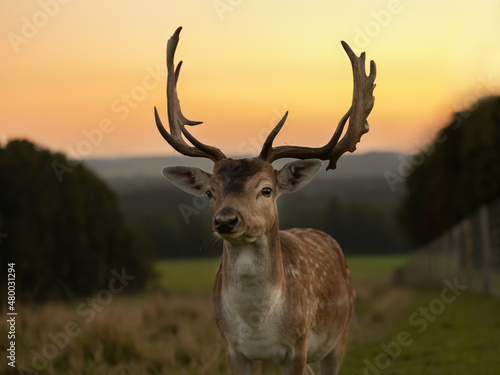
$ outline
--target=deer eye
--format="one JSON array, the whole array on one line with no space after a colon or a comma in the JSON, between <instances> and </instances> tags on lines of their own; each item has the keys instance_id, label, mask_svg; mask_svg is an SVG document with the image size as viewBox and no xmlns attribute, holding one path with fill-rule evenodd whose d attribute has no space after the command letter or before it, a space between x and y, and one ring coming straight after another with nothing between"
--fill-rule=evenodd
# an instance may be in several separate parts
<instances>
[{"instance_id":1,"label":"deer eye","mask_svg":"<svg viewBox=\"0 0 500 375\"><path fill-rule=\"evenodd\" d=\"M213 195L211 191L209 190L208 189L205 193L205 194L209 199L213 198Z\"/></svg>"},{"instance_id":2,"label":"deer eye","mask_svg":"<svg viewBox=\"0 0 500 375\"><path fill-rule=\"evenodd\" d=\"M272 189L270 187L266 187L262 189L262 195L266 197L270 197L272 192Z\"/></svg>"}]
</instances>

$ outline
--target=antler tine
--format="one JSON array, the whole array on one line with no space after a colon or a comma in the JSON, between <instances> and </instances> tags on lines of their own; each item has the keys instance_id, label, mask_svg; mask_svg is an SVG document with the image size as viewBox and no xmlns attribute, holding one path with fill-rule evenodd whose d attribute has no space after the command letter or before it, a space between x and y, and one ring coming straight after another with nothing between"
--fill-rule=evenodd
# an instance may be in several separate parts
<instances>
[{"instance_id":1,"label":"antler tine","mask_svg":"<svg viewBox=\"0 0 500 375\"><path fill-rule=\"evenodd\" d=\"M227 158L218 148L206 145L195 139L184 127L186 124L191 126L200 124L203 122L188 120L182 113L176 87L182 65L182 61L180 61L174 71L174 57L182 27L179 27L168 41L167 46L166 60L167 70L167 108L170 134L164 127L161 121L156 108L154 109L155 119L158 129L166 141L177 151L187 156L208 158L215 162ZM183 133L193 146L187 144L183 138Z\"/></svg>"},{"instance_id":2,"label":"antler tine","mask_svg":"<svg viewBox=\"0 0 500 375\"><path fill-rule=\"evenodd\" d=\"M370 62L370 71L367 77L365 67L365 52L362 52L358 58L347 43L342 41L342 45L348 56L351 62L353 73L353 87L352 112L349 119L349 124L346 133L331 153L330 158L330 162L327 169L335 169L337 162L341 155L347 151L352 152L356 150L356 145L360 140L362 135L369 131L369 126L367 119L374 105L374 99L373 92L375 87L376 69L376 64L372 59Z\"/></svg>"},{"instance_id":3,"label":"antler tine","mask_svg":"<svg viewBox=\"0 0 500 375\"><path fill-rule=\"evenodd\" d=\"M275 138L283 126L286 120L288 115L288 111L286 111L286 112L282 118L279 122L271 132L266 139L264 143L260 154L259 157L263 159L267 160L270 151L273 150L272 145L273 142Z\"/></svg>"},{"instance_id":4,"label":"antler tine","mask_svg":"<svg viewBox=\"0 0 500 375\"><path fill-rule=\"evenodd\" d=\"M337 162L341 155L347 151L353 152L362 135L367 132L369 128L366 120L373 107L374 103L373 91L375 87L376 67L373 61L370 62L370 74L366 77L365 66L365 55L364 51L358 58L348 45L342 41L342 44L351 62L353 73L354 84L352 105L345 115L341 119L330 141L326 145L317 148L298 146L281 146L273 148L272 143L276 136L283 126L286 115L278 124L269 135L265 142L259 157L270 162L274 161L281 158L290 158L303 159L316 158L330 161L326 169L335 169ZM349 118L349 123L348 128L343 138L339 141L346 123Z\"/></svg>"},{"instance_id":5,"label":"antler tine","mask_svg":"<svg viewBox=\"0 0 500 375\"><path fill-rule=\"evenodd\" d=\"M324 160L328 159L329 154L331 150L337 143L343 131L345 124L351 113L352 108L350 108L340 121L335 132L329 142L324 146L317 148L298 146L280 146L273 148L272 143L284 124L284 120L286 120L287 112L283 119L279 122L267 138L261 151L259 157L270 162L272 162L281 158L292 158L301 159L318 158Z\"/></svg>"}]
</instances>

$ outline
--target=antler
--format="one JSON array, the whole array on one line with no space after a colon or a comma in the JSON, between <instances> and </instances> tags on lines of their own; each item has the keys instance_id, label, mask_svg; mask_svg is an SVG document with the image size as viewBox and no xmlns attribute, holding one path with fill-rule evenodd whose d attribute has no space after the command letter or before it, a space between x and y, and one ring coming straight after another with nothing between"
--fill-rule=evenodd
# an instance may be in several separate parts
<instances>
[{"instance_id":1,"label":"antler","mask_svg":"<svg viewBox=\"0 0 500 375\"><path fill-rule=\"evenodd\" d=\"M364 51L358 58L346 42L341 41L342 45L348 56L352 64L354 84L352 106L342 118L339 123L330 141L324 146L316 148L297 146L281 146L273 148L272 143L284 124L288 114L288 111L276 126L271 132L265 141L259 157L267 161L272 162L281 158L290 158L303 159L316 158L330 161L326 169L335 169L337 162L341 155L348 151L352 152L356 149L356 145L360 140L361 136L369 130L368 122L366 120L374 105L374 100L373 91L375 87L376 67L374 60L370 61L370 72L367 77L365 70L365 55ZM348 128L343 138L339 141L348 118L349 122Z\"/></svg>"},{"instance_id":2,"label":"antler","mask_svg":"<svg viewBox=\"0 0 500 375\"><path fill-rule=\"evenodd\" d=\"M182 113L176 87L182 63L180 60L174 72L174 58L175 52L179 39L179 35L182 27L179 27L168 41L166 62L167 66L167 106L170 134L164 127L161 121L156 108L154 108L155 120L159 131L163 137L176 151L187 156L208 158L215 162L227 157L216 147L205 145L192 136L185 127L186 124L191 126L200 124L203 122L188 120ZM181 134L183 134L193 146L188 145L183 138Z\"/></svg>"}]
</instances>

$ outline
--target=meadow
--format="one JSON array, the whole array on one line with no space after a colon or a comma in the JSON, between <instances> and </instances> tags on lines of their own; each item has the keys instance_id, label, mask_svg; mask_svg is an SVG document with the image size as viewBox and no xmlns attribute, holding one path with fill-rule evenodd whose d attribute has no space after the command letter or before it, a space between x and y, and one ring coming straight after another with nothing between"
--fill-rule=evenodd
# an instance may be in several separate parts
<instances>
[{"instance_id":1,"label":"meadow","mask_svg":"<svg viewBox=\"0 0 500 375\"><path fill-rule=\"evenodd\" d=\"M65 303L51 303L27 306L19 305L16 338L16 369L9 368L5 354L0 359L0 374L58 374L83 375L106 374L132 374L213 375L226 373L225 346L216 329L212 318L210 290L217 265L217 259L163 261L156 264L157 286L143 296L116 296L107 306L94 309L94 314L82 316L77 313L79 304L86 299ZM340 373L354 375L459 374L495 375L500 363L500 341L497 334L500 329L500 301L468 293L449 280L442 288L412 289L391 285L392 272L406 261L406 256L385 256L381 257L353 257L348 259L358 294L356 313L353 319L345 360ZM257 374L279 374L278 368L257 363L255 370ZM4 319L0 324L1 345L3 350L8 326Z\"/></svg>"},{"instance_id":2,"label":"meadow","mask_svg":"<svg viewBox=\"0 0 500 375\"><path fill-rule=\"evenodd\" d=\"M191 259L169 260L159 261L155 263L155 272L157 275L157 282L160 287L167 291L178 294L183 293L210 293L212 286L219 259ZM388 283L394 271L399 267L404 265L408 259L407 255L393 255L387 256L353 256L347 259L351 274L354 282L362 282L375 281L381 283Z\"/></svg>"}]
</instances>

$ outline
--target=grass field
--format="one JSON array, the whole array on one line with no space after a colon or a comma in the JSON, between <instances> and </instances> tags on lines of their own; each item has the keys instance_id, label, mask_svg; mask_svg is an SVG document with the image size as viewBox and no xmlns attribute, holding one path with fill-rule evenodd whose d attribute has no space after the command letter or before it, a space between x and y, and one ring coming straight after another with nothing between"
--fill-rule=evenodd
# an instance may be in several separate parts
<instances>
[{"instance_id":1,"label":"grass field","mask_svg":"<svg viewBox=\"0 0 500 375\"><path fill-rule=\"evenodd\" d=\"M166 260L158 261L155 265L155 271L158 276L158 284L163 288L169 292L176 293L210 293L212 288L214 278L217 268L219 259L194 259ZM394 270L406 263L408 255L392 255L390 256L353 256L348 258L348 263L354 283L367 281L383 283L388 283Z\"/></svg>"},{"instance_id":2,"label":"grass field","mask_svg":"<svg viewBox=\"0 0 500 375\"><path fill-rule=\"evenodd\" d=\"M424 373L431 375L496 375L500 366L500 341L497 336L500 329L500 302L495 299L464 293L448 304L444 303L444 309L440 308L441 304L434 301L441 301L441 289L418 289L413 292L410 304L389 321L378 316L373 323L373 336L365 341L356 336L351 342L343 365L342 374L353 374L415 375Z\"/></svg>"},{"instance_id":3,"label":"grass field","mask_svg":"<svg viewBox=\"0 0 500 375\"><path fill-rule=\"evenodd\" d=\"M219 259L192 259L170 260L164 260L156 262L154 270L158 277L158 285L166 291L177 294L188 294L199 293L206 294L211 292L215 275Z\"/></svg>"},{"instance_id":4,"label":"grass field","mask_svg":"<svg viewBox=\"0 0 500 375\"><path fill-rule=\"evenodd\" d=\"M213 260L194 261L171 261L158 263L156 271L163 273L159 281L169 292L156 291L140 297L117 297L101 310L96 309L93 318L79 316L77 307L82 301L26 306L19 303L16 342L17 371L8 366L6 356L0 356L0 374L11 375L16 374L124 375L159 374L176 375L217 375L226 373L225 346L215 327L211 311L210 290L217 262ZM395 287L388 284L392 271L406 261L404 257L356 257L348 259L358 294L356 313L351 329L346 355L340 374L359 375L414 375L423 373L433 375L496 375L500 366L500 301L467 293L453 286L453 280L439 288L429 289L413 289ZM256 365L256 374L279 374L277 367ZM0 323L0 345L4 350L8 327L4 318ZM79 330L68 331L68 326L72 321Z\"/></svg>"}]
</instances>

